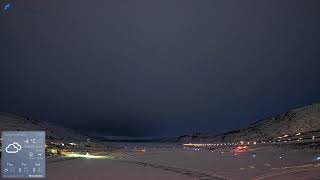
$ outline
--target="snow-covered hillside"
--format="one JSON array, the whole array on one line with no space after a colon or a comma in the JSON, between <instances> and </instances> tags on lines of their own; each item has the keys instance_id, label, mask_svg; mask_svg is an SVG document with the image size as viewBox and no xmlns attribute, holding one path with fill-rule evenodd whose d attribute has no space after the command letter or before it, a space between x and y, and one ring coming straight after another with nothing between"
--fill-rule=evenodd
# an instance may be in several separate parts
<instances>
[{"instance_id":1,"label":"snow-covered hillside","mask_svg":"<svg viewBox=\"0 0 320 180\"><path fill-rule=\"evenodd\" d=\"M86 140L87 137L79 133L78 133L74 130L58 126L52 123L43 121L34 120L27 117L18 116L13 114L5 113L0 112L0 134L2 130L3 131L31 131L42 130L46 131L46 137L49 139L71 140Z\"/></svg>"},{"instance_id":2,"label":"snow-covered hillside","mask_svg":"<svg viewBox=\"0 0 320 180\"><path fill-rule=\"evenodd\" d=\"M262 140L276 138L287 134L291 135L297 133L308 133L315 132L320 133L320 103L317 103L303 107L294 109L287 112L274 117L265 119L258 122L250 125L249 127L224 133L220 135L215 136L205 135L182 136L180 140L185 142L188 141L227 141L227 142L243 140Z\"/></svg>"}]
</instances>

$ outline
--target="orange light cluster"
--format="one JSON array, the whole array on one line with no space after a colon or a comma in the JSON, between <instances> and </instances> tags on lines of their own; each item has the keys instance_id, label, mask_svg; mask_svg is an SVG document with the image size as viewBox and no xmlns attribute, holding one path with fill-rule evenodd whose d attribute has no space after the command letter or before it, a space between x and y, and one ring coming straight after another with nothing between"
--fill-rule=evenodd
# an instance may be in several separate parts
<instances>
[{"instance_id":1,"label":"orange light cluster","mask_svg":"<svg viewBox=\"0 0 320 180\"><path fill-rule=\"evenodd\" d=\"M238 153L244 152L248 150L248 147L246 146L240 146L236 147L234 150L233 148L233 152Z\"/></svg>"}]
</instances>

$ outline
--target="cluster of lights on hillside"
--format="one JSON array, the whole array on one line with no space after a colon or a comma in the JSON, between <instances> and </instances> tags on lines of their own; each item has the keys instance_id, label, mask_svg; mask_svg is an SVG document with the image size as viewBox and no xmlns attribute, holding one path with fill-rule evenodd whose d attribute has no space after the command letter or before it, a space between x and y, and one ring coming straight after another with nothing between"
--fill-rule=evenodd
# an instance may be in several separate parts
<instances>
[{"instance_id":1,"label":"cluster of lights on hillside","mask_svg":"<svg viewBox=\"0 0 320 180\"><path fill-rule=\"evenodd\" d=\"M304 137L301 137L302 133L301 134L300 132L295 134L290 136L291 135L286 134L282 136L277 137L276 139L264 141L265 140L259 141L252 141L244 142L246 141L232 142L214 143L187 143L183 144L183 146L188 147L204 147L221 146L228 146L247 145L255 145L260 144L273 143L286 142L284 143L291 141L297 141L297 142L301 141L305 139L311 139L314 141L316 138L316 136L311 136L311 138Z\"/></svg>"}]
</instances>

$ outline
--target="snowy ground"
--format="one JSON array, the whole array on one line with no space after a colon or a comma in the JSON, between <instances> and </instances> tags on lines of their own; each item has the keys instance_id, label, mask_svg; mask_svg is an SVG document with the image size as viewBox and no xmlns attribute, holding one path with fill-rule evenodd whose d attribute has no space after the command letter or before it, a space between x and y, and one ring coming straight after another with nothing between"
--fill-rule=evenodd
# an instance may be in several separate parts
<instances>
[{"instance_id":1,"label":"snowy ground","mask_svg":"<svg viewBox=\"0 0 320 180\"><path fill-rule=\"evenodd\" d=\"M163 144L148 146L139 146L135 145L107 153L115 159L95 159L77 158L57 160L58 159L47 159L47 179L52 180L97 180L110 179L115 180L119 179L140 180L158 180L167 179L165 180L210 179L319 179L320 175L320 161L315 160L320 154L319 150L286 150L269 146L262 147L258 147L251 151L235 155L228 149L218 149L213 151L203 150L198 151L190 150L177 146L166 146L166 148L160 148ZM141 148L145 148L146 152L141 152Z\"/></svg>"},{"instance_id":2,"label":"snowy ground","mask_svg":"<svg viewBox=\"0 0 320 180\"><path fill-rule=\"evenodd\" d=\"M235 155L228 151L222 153L221 149L212 152L204 151L197 152L189 151L175 151L161 152L158 154L144 155L132 158L136 160L150 163L166 165L170 167L181 167L210 175L214 177L221 177L224 179L252 179L256 177L263 177L267 175L275 179L276 174L292 171L296 172L293 174L299 174L298 170L308 169L310 175L312 169L318 170L315 177L320 177L320 163L314 159L320 154L313 151L285 151L278 149L267 147L265 147L251 152ZM253 153L257 154L254 158Z\"/></svg>"},{"instance_id":3,"label":"snowy ground","mask_svg":"<svg viewBox=\"0 0 320 180\"><path fill-rule=\"evenodd\" d=\"M116 159L109 160L79 159L50 163L48 163L48 179L122 179L218 179L313 179L320 178L320 162L315 159L320 155L320 151L310 150L286 150L269 146L256 148L252 151L235 155L228 149L219 149L212 151L203 150L197 151L185 149L181 147L169 145L164 148L160 148L164 144L150 146L146 145L137 146L136 144L125 149L115 151L110 154ZM140 152L141 148L146 148L146 152ZM67 171L68 174L62 173Z\"/></svg>"}]
</instances>

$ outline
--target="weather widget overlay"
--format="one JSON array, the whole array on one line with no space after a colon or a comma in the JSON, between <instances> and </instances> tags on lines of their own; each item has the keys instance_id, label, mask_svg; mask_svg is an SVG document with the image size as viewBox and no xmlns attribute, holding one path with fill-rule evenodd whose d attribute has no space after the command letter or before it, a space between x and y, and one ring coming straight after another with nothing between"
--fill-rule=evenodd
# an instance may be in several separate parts
<instances>
[{"instance_id":1,"label":"weather widget overlay","mask_svg":"<svg viewBox=\"0 0 320 180\"><path fill-rule=\"evenodd\" d=\"M2 178L45 178L45 131L2 131L2 163L1 170Z\"/></svg>"}]
</instances>

